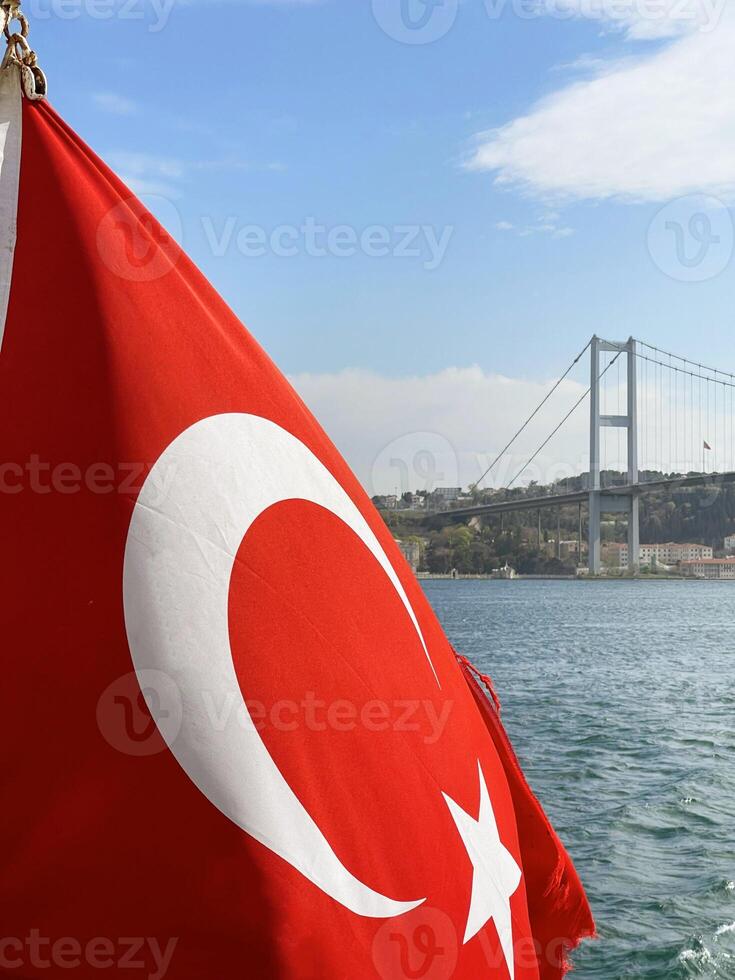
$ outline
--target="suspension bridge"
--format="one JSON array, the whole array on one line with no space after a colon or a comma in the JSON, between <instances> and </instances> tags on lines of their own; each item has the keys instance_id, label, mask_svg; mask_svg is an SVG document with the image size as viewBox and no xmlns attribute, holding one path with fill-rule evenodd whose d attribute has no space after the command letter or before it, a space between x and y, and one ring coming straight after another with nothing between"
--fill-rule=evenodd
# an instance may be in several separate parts
<instances>
[{"instance_id":1,"label":"suspension bridge","mask_svg":"<svg viewBox=\"0 0 735 980\"><path fill-rule=\"evenodd\" d=\"M541 535L541 510L578 506L578 556L581 560L582 508L587 505L588 568L593 575L601 571L601 530L603 515L627 514L628 567L631 572L640 569L640 499L643 494L690 487L718 487L735 482L735 375L668 352L632 337L620 343L593 336L475 483L474 490L489 476L589 351L591 383L502 490L510 490L582 404L589 400L589 468L584 489L536 496L526 496L448 509L431 516L443 522L529 510L538 512L539 544ZM603 463L609 430L615 430L618 468L627 475L626 483L602 486ZM648 474L663 474L641 479L641 459ZM558 522L557 547L561 544Z\"/></svg>"}]
</instances>

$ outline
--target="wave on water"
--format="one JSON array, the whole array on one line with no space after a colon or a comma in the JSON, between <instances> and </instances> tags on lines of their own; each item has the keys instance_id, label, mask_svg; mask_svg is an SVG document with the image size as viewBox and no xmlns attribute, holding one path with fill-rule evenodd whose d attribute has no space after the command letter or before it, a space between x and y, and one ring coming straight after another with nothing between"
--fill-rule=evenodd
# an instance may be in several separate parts
<instances>
[{"instance_id":1,"label":"wave on water","mask_svg":"<svg viewBox=\"0 0 735 980\"><path fill-rule=\"evenodd\" d=\"M492 676L504 706L504 720L531 783L571 853L589 895L601 938L584 944L573 956L575 980L735 980L735 773L732 710L735 657L735 590L691 588L688 583L656 583L514 582L427 581L423 584L454 646Z\"/></svg>"}]
</instances>

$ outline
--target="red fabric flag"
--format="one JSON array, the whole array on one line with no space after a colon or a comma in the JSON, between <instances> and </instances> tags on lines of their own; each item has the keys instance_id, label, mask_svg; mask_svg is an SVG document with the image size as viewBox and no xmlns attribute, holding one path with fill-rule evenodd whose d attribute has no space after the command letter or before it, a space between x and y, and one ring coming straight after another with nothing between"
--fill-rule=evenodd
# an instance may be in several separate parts
<instances>
[{"instance_id":1,"label":"red fabric flag","mask_svg":"<svg viewBox=\"0 0 735 980\"><path fill-rule=\"evenodd\" d=\"M504 749L470 691L442 629L381 520L339 454L289 384L164 230L47 104L21 102L13 72L1 75L0 272L0 324L0 431L2 438L2 627L6 673L1 693L3 874L0 878L0 972L23 977L125 975L192 980L204 978L490 977L532 980L549 976L532 947L534 935L578 936L579 920L545 907L528 818ZM538 819L539 847L546 848L549 829Z\"/></svg>"}]
</instances>

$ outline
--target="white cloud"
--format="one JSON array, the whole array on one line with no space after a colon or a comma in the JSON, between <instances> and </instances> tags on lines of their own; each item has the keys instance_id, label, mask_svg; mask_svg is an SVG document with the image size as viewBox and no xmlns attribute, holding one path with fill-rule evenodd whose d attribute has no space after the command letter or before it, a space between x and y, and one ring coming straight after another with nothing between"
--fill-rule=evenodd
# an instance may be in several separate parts
<instances>
[{"instance_id":1,"label":"white cloud","mask_svg":"<svg viewBox=\"0 0 735 980\"><path fill-rule=\"evenodd\" d=\"M598 73L610 66L604 59L587 54L583 54L576 58L572 61L558 64L553 67L551 71L558 72L573 72L577 74L588 73Z\"/></svg>"},{"instance_id":2,"label":"white cloud","mask_svg":"<svg viewBox=\"0 0 735 980\"><path fill-rule=\"evenodd\" d=\"M106 162L136 195L148 194L174 199L181 195L177 186L185 175L185 165L180 161L173 158L158 156L153 154L125 151L113 151L105 155Z\"/></svg>"},{"instance_id":3,"label":"white cloud","mask_svg":"<svg viewBox=\"0 0 735 980\"><path fill-rule=\"evenodd\" d=\"M543 196L561 199L619 199L659 201L691 193L704 193L729 198L735 195L735 18L731 9L714 32L697 31L667 44L663 50L607 69L593 78L572 84L538 103L526 114L495 130L481 134L466 165L469 170L493 172L497 183L517 186Z\"/></svg>"},{"instance_id":4,"label":"white cloud","mask_svg":"<svg viewBox=\"0 0 735 980\"><path fill-rule=\"evenodd\" d=\"M106 160L126 184L137 194L153 194L175 198L181 195L180 185L193 173L212 173L246 171L251 169L247 162L237 157L228 156L214 159L188 160L139 152L118 150L106 154ZM268 164L264 169L270 171L281 172L281 164Z\"/></svg>"},{"instance_id":5,"label":"white cloud","mask_svg":"<svg viewBox=\"0 0 735 980\"><path fill-rule=\"evenodd\" d=\"M495 228L502 232L515 232L520 238L538 234L549 235L553 238L564 238L574 234L574 229L558 224L560 215L556 212L552 212L540 216L534 224L518 227L507 221L499 221L495 223Z\"/></svg>"},{"instance_id":6,"label":"white cloud","mask_svg":"<svg viewBox=\"0 0 735 980\"><path fill-rule=\"evenodd\" d=\"M185 165L182 161L168 157L158 156L153 154L127 151L114 151L107 155L108 163L114 168L140 178L152 177L170 179L178 179L184 176L185 170Z\"/></svg>"},{"instance_id":7,"label":"white cloud","mask_svg":"<svg viewBox=\"0 0 735 980\"><path fill-rule=\"evenodd\" d=\"M176 200L181 197L179 189L169 184L162 182L134 176L124 172L119 172L118 175L125 185L138 197L145 196L154 196Z\"/></svg>"},{"instance_id":8,"label":"white cloud","mask_svg":"<svg viewBox=\"0 0 735 980\"><path fill-rule=\"evenodd\" d=\"M356 369L332 374L299 374L290 379L346 458L369 493L426 488L437 484L466 486L474 482L550 388L552 384L492 375L477 367L449 368L431 375L395 379ZM582 472L588 465L588 404L585 400L517 485L536 479L543 483ZM511 451L482 486L504 485L518 470L585 390L586 385L567 379L525 431Z\"/></svg>"},{"instance_id":9,"label":"white cloud","mask_svg":"<svg viewBox=\"0 0 735 980\"><path fill-rule=\"evenodd\" d=\"M137 105L131 100L114 92L105 92L92 93L92 101L101 109L112 114L123 116L128 116L136 114L137 110Z\"/></svg>"},{"instance_id":10,"label":"white cloud","mask_svg":"<svg viewBox=\"0 0 735 980\"><path fill-rule=\"evenodd\" d=\"M634 40L648 40L681 36L697 30L707 32L715 29L723 14L727 0L539 0L540 7L546 15L559 18L572 15L586 20L599 21L604 30L624 32L627 38Z\"/></svg>"}]
</instances>

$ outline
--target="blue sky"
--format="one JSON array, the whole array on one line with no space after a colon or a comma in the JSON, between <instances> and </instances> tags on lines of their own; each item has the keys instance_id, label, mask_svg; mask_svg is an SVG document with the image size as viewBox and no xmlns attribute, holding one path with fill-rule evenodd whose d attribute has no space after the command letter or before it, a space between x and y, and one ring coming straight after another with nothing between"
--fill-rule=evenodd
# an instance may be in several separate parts
<instances>
[{"instance_id":1,"label":"blue sky","mask_svg":"<svg viewBox=\"0 0 735 980\"><path fill-rule=\"evenodd\" d=\"M400 0L325 0L321 2L179 2L142 0L36 0L24 4L32 21L32 40L49 77L53 103L84 138L114 166L180 236L186 249L282 368L292 375L323 418L360 383L383 393L386 417L366 416L335 436L368 484L369 459L382 449L396 413L405 420L397 436L431 418L436 433L459 384L448 369L477 370L489 389L498 374L518 383L504 398L508 419L488 392L464 412L496 411L493 433L485 437L482 420L466 446L458 432L442 432L460 455L491 451L529 398L565 366L593 332L614 338L634 335L722 366L735 365L732 337L732 224L728 207L735 182L731 8L696 0L683 7L664 0L665 16L649 14L645 1L553 0L443 0L436 10L425 10L423 0L405 0L410 17L424 17L436 36L422 44L419 31L400 30ZM409 376L426 381L409 407L394 380Z\"/></svg>"}]
</instances>

